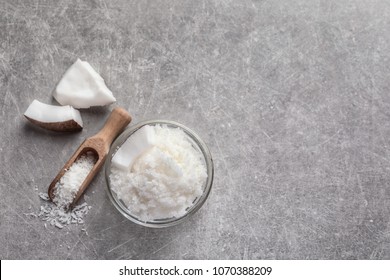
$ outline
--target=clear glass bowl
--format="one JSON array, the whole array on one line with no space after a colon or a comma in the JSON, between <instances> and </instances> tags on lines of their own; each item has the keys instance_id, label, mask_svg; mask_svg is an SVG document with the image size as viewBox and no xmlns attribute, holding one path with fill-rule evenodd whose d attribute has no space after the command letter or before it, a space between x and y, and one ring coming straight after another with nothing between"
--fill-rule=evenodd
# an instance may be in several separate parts
<instances>
[{"instance_id":1,"label":"clear glass bowl","mask_svg":"<svg viewBox=\"0 0 390 280\"><path fill-rule=\"evenodd\" d=\"M176 225L182 222L199 210L206 200L210 192L213 181L214 169L212 157L208 148L198 135L190 129L176 122L165 120L151 120L139 123L128 128L114 141L109 152L105 165L105 177L108 195L111 201L115 207L121 214L134 223L148 227L157 228L161 228ZM178 128L184 131L192 143L194 148L198 150L203 156L204 163L207 171L207 178L202 186L203 190L202 195L196 198L191 206L187 210L183 216L171 218L144 221L133 215L123 202L118 198L115 192L111 190L110 182L111 162L113 156L119 147L135 132L143 126L148 125L158 125L158 124L167 126L173 128Z\"/></svg>"}]
</instances>

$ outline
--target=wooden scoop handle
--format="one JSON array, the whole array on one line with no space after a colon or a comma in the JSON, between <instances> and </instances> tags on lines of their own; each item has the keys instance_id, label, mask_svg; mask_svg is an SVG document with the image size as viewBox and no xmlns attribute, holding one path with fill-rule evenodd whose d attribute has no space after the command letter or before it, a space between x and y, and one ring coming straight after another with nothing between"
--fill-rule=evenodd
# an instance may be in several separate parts
<instances>
[{"instance_id":1,"label":"wooden scoop handle","mask_svg":"<svg viewBox=\"0 0 390 280\"><path fill-rule=\"evenodd\" d=\"M117 135L130 123L132 118L126 110L120 107L116 107L111 113L104 126L96 135L91 138L101 138L105 144L109 147Z\"/></svg>"}]
</instances>

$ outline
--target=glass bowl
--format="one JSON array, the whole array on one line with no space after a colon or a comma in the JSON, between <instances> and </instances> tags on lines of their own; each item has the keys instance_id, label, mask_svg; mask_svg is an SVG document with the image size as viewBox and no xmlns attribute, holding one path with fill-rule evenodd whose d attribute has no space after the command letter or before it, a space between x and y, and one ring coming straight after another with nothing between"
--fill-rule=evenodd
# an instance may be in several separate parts
<instances>
[{"instance_id":1,"label":"glass bowl","mask_svg":"<svg viewBox=\"0 0 390 280\"><path fill-rule=\"evenodd\" d=\"M174 121L162 120L151 120L147 121L141 122L128 128L118 136L112 145L108 154L104 169L105 169L105 177L108 195L115 208L125 217L135 223L144 226L154 228L161 228L176 225L182 222L191 216L202 207L210 192L213 183L214 169L212 157L208 148L198 135L190 129L183 125ZM203 162L206 168L207 173L207 177L202 187L203 191L202 195L196 198L191 206L185 210L187 211L183 216L163 219L159 219L144 221L133 215L123 202L119 199L114 191L112 191L110 183L111 161L113 156L117 150L132 134L145 125L165 125L171 128L178 128L185 132L193 146L197 150L203 155Z\"/></svg>"}]
</instances>

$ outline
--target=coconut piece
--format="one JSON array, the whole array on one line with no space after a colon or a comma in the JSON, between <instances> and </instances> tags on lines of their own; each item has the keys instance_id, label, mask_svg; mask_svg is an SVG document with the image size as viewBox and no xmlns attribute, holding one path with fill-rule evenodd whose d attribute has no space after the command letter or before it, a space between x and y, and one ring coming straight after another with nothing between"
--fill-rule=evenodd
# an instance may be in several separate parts
<instances>
[{"instance_id":1,"label":"coconut piece","mask_svg":"<svg viewBox=\"0 0 390 280\"><path fill-rule=\"evenodd\" d=\"M130 170L135 160L142 154L153 147L155 144L155 132L154 127L147 125L142 127L129 137L116 152L112 160L112 164L118 168L124 170Z\"/></svg>"},{"instance_id":2,"label":"coconut piece","mask_svg":"<svg viewBox=\"0 0 390 280\"><path fill-rule=\"evenodd\" d=\"M77 59L77 61L67 70L58 84L52 96L62 105L70 105L76 108L88 108L92 106L104 106L115 102L116 100L112 93L105 84L104 80L92 67L88 62Z\"/></svg>"},{"instance_id":3,"label":"coconut piece","mask_svg":"<svg viewBox=\"0 0 390 280\"><path fill-rule=\"evenodd\" d=\"M29 121L36 125L49 130L58 131L77 131L82 130L83 124L79 110L76 110L70 106L58 106L50 105L34 100L29 106L25 112L24 115Z\"/></svg>"}]
</instances>

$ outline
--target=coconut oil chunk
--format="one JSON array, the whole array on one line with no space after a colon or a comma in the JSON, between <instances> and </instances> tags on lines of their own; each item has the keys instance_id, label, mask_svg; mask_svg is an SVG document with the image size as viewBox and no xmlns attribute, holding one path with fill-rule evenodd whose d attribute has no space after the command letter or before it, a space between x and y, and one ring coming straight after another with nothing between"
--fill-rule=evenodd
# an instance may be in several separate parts
<instances>
[{"instance_id":1,"label":"coconut oil chunk","mask_svg":"<svg viewBox=\"0 0 390 280\"><path fill-rule=\"evenodd\" d=\"M58 207L62 208L66 208L72 203L80 188L82 184L92 169L96 161L96 159L93 153L88 153L83 155L73 163L70 167L64 174L57 183L54 190L54 197L53 201Z\"/></svg>"},{"instance_id":2,"label":"coconut oil chunk","mask_svg":"<svg viewBox=\"0 0 390 280\"><path fill-rule=\"evenodd\" d=\"M111 187L121 201L122 200L131 213L143 221L148 221L167 218L179 217L185 214L187 209L192 205L195 199L203 194L203 185L207 177L207 173L205 165L203 161L201 152L194 148L188 137L183 130L162 125L157 125L153 126L144 126L143 128L154 132L147 132L153 135L153 141L139 149L137 147L137 153L131 151L131 145L126 147L126 142L121 146L125 148L122 151L121 157L126 158L126 150L130 158L126 163L132 161L128 168L122 168L123 166L114 163L111 168L110 181ZM127 139L128 143L133 143L134 139L140 141L145 140L145 134L138 139L131 136Z\"/></svg>"},{"instance_id":3,"label":"coconut oil chunk","mask_svg":"<svg viewBox=\"0 0 390 280\"><path fill-rule=\"evenodd\" d=\"M76 108L88 108L92 106L104 106L115 102L116 100L111 91L107 87L103 79L92 67L88 62L77 59L77 61L67 70L58 84L52 96L62 105L70 105Z\"/></svg>"}]
</instances>

